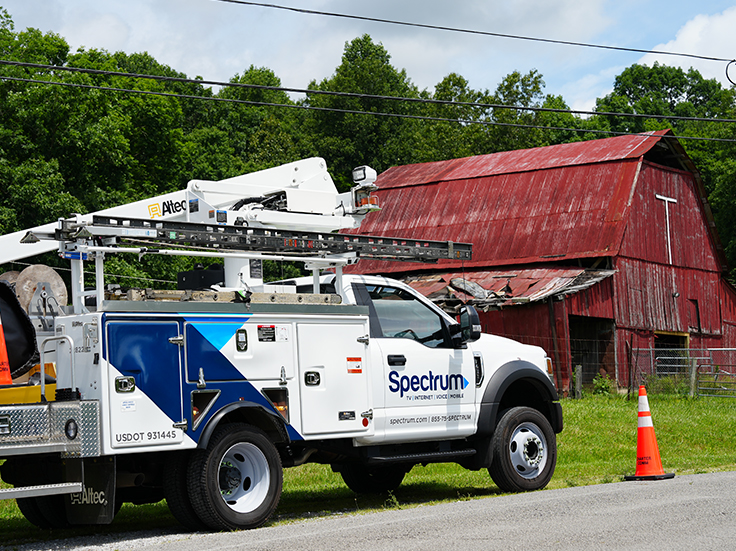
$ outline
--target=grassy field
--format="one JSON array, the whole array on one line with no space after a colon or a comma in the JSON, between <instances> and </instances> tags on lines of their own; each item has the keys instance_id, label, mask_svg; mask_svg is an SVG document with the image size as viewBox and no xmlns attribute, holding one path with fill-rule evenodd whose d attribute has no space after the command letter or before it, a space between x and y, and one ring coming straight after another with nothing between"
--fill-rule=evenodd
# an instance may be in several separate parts
<instances>
[{"instance_id":1,"label":"grassy field","mask_svg":"<svg viewBox=\"0 0 736 551\"><path fill-rule=\"evenodd\" d=\"M308 465L286 470L283 495L273 523L288 522L317 517L489 497L501 494L485 471L471 472L452 464L413 468L401 486L394 494L373 497L357 496L345 487L339 475L322 465ZM548 489L622 481L625 474L634 474L636 462L637 401L614 395L587 396L581 400L562 400L566 428L558 437L558 461L556 471ZM736 432L732 428L736 418L736 400L724 398L690 399L672 395L650 395L649 400L664 470L682 475L736 469ZM125 505L112 525L53 532L55 537L76 535L124 532L129 530L174 528L178 526L168 512L165 501L154 505L142 506ZM51 534L40 531L25 521L13 501L0 501L1 543L12 544L49 538Z\"/></svg>"}]
</instances>

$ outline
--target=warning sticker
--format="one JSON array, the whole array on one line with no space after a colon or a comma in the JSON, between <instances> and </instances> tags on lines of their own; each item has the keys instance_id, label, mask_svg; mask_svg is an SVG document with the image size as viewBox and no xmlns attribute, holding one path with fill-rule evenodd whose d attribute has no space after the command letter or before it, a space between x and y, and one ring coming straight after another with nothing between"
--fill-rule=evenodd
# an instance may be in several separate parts
<instances>
[{"instance_id":1,"label":"warning sticker","mask_svg":"<svg viewBox=\"0 0 736 551\"><path fill-rule=\"evenodd\" d=\"M258 340L262 342L289 342L289 325L258 325L257 329L258 335Z\"/></svg>"},{"instance_id":2,"label":"warning sticker","mask_svg":"<svg viewBox=\"0 0 736 551\"><path fill-rule=\"evenodd\" d=\"M352 373L359 374L363 372L362 367L362 357L347 357L347 372Z\"/></svg>"},{"instance_id":3,"label":"warning sticker","mask_svg":"<svg viewBox=\"0 0 736 551\"><path fill-rule=\"evenodd\" d=\"M258 325L258 340L262 342L276 342L276 330L275 325Z\"/></svg>"}]
</instances>

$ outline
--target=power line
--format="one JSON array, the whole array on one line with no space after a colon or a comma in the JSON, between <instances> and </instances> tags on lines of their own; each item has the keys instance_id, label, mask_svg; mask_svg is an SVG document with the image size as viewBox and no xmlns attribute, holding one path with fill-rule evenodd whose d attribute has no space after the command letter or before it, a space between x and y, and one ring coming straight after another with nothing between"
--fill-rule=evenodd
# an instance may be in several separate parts
<instances>
[{"instance_id":1,"label":"power line","mask_svg":"<svg viewBox=\"0 0 736 551\"><path fill-rule=\"evenodd\" d=\"M311 95L321 95L359 99L369 99L449 106L454 106L487 109L497 109L579 115L620 117L676 121L736 123L736 119L726 119L707 117L693 117L669 115L660 115L636 113L608 112L499 104L446 100L379 95L371 94L275 86L187 78L112 71L68 66L61 66L6 60L0 59L0 65L29 68L41 70L58 71L105 76L145 79L167 82L239 88ZM17 78L0 76L6 80L22 80ZM194 98L201 99L205 96L192 96ZM283 104L273 104L283 106Z\"/></svg>"},{"instance_id":2,"label":"power line","mask_svg":"<svg viewBox=\"0 0 736 551\"><path fill-rule=\"evenodd\" d=\"M694 54L641 49L561 40L500 33L409 22L348 14L322 11L265 3L242 0L215 0L221 2L288 11L312 15L317 15L387 24L444 31L511 39L574 46L619 51L637 53L676 56L712 61L727 62L731 59L698 55Z\"/></svg>"},{"instance_id":3,"label":"power line","mask_svg":"<svg viewBox=\"0 0 736 551\"><path fill-rule=\"evenodd\" d=\"M0 80L66 87L167 97L181 99L188 99L243 104L262 107L278 107L347 114L377 116L438 122L446 122L462 124L477 124L487 126L493 126L528 129L553 130L594 134L615 135L649 135L646 134L608 130L573 128L478 120L469 120L397 113L378 112L336 108L321 107L299 104L286 104L207 96L200 96L148 90L141 90L93 85L87 84L52 81L12 77L0 75ZM733 143L736 139L687 136L674 135L671 137L682 140L720 142Z\"/></svg>"}]
</instances>

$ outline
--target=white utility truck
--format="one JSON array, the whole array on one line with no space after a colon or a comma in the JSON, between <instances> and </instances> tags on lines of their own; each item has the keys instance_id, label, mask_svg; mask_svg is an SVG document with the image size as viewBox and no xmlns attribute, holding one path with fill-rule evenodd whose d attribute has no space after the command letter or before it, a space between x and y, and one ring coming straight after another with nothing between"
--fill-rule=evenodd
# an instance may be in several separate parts
<instances>
[{"instance_id":1,"label":"white utility truck","mask_svg":"<svg viewBox=\"0 0 736 551\"><path fill-rule=\"evenodd\" d=\"M477 312L467 305L452 317L404 283L386 278L343 273L343 267L363 257L404 260L471 259L470 244L335 233L358 228L365 215L379 209L374 192L375 171L363 166L353 172L356 188L339 195L322 159L314 158L218 182L192 181L180 192L0 237L0 264L55 250L71 262L71 305L65 306L66 288L33 266L22 271L13 287L0 281L0 308L14 383L0 388L0 476L13 487L0 491L0 498L14 498L29 521L43 528L111 522L122 502L145 503L166 499L174 516L188 528L216 531L257 527L265 523L280 502L283 468L313 462L329 464L355 493L395 490L412 466L451 461L473 470L485 468L504 492L542 489L549 481L556 465L556 434L562 430L562 411L551 378L551 361L540 348L481 333ZM179 275L178 290L131 289L126 291L105 284L104 259L107 254L198 256L223 263ZM264 285L262 260L303 261L313 276ZM85 286L85 263L96 284Z\"/></svg>"}]
</instances>

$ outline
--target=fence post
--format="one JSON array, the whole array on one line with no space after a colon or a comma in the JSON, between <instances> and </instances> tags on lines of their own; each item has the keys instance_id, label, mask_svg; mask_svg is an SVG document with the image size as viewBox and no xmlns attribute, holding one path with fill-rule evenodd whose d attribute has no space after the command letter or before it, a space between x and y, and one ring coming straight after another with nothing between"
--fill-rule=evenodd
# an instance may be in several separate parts
<instances>
[{"instance_id":1,"label":"fence post","mask_svg":"<svg viewBox=\"0 0 736 551\"><path fill-rule=\"evenodd\" d=\"M691 359L690 372L690 397L696 396L697 392L697 376L698 370L697 359Z\"/></svg>"},{"instance_id":2,"label":"fence post","mask_svg":"<svg viewBox=\"0 0 736 551\"><path fill-rule=\"evenodd\" d=\"M575 384L574 395L575 399L582 399L582 365L575 365Z\"/></svg>"}]
</instances>

